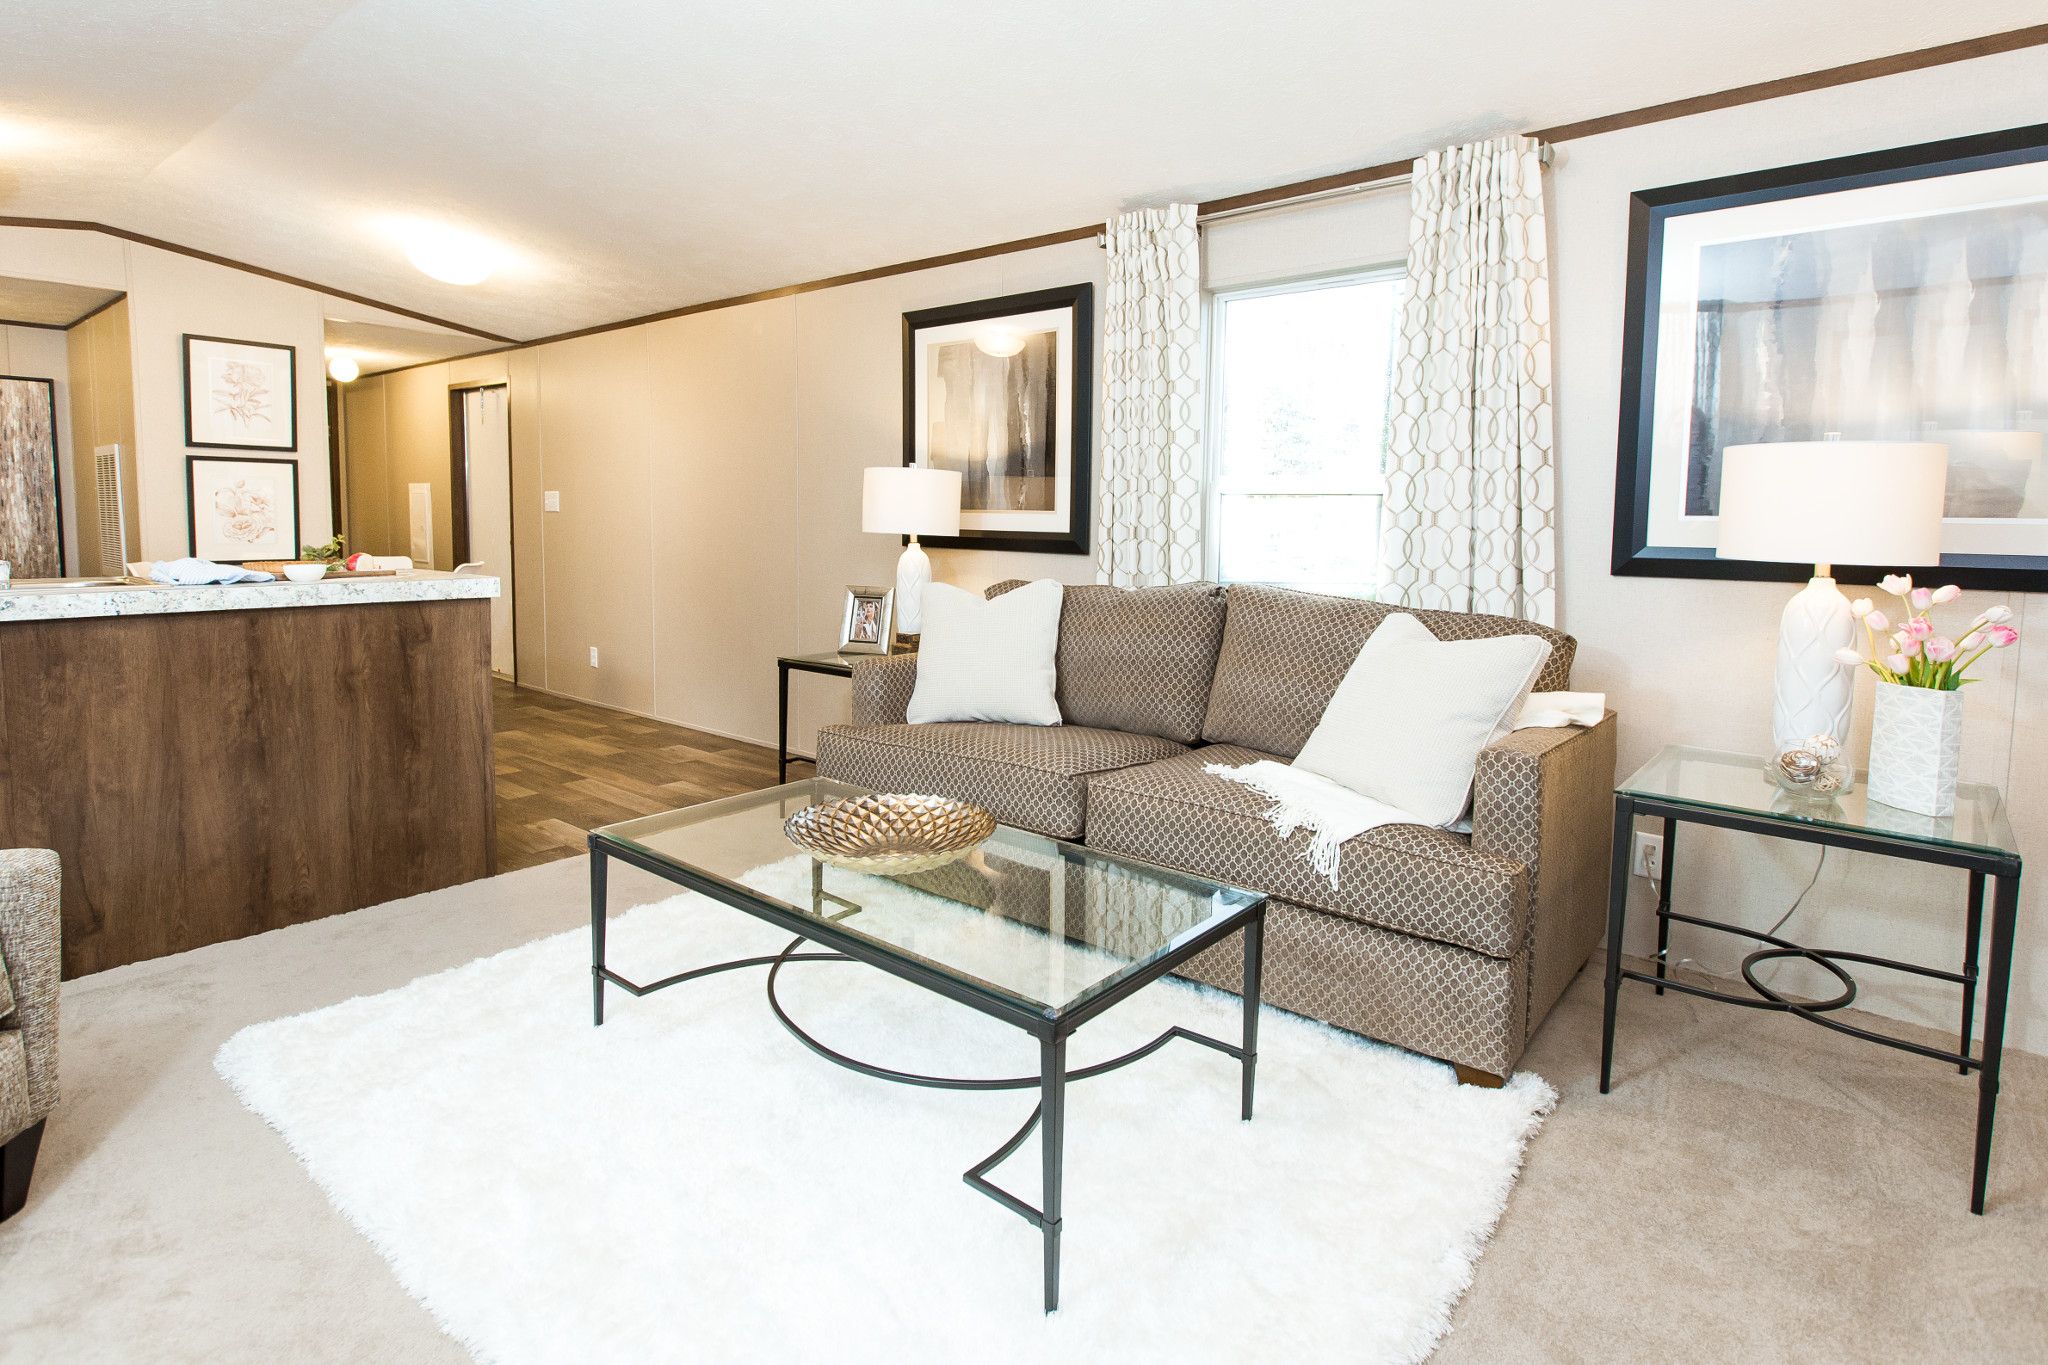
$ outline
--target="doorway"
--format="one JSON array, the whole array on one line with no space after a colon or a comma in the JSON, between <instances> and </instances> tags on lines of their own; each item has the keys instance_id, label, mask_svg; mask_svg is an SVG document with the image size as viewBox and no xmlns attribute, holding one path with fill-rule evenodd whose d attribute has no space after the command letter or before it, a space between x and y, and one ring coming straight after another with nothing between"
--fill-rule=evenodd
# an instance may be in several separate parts
<instances>
[{"instance_id":1,"label":"doorway","mask_svg":"<svg viewBox=\"0 0 2048 1365\"><path fill-rule=\"evenodd\" d=\"M450 511L454 562L481 564L482 572L499 577L502 589L492 603L491 664L494 673L510 681L516 677L516 654L511 476L507 384L501 383L476 386L450 386Z\"/></svg>"}]
</instances>

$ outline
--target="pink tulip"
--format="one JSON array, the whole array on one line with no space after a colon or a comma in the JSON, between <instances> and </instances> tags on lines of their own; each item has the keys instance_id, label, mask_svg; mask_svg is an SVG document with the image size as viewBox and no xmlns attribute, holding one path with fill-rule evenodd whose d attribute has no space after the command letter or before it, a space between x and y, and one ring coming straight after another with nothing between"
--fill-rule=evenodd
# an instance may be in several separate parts
<instances>
[{"instance_id":1,"label":"pink tulip","mask_svg":"<svg viewBox=\"0 0 2048 1365\"><path fill-rule=\"evenodd\" d=\"M1850 609L1853 617L1863 619L1869 616L1875 608L1870 598L1858 598L1851 602Z\"/></svg>"},{"instance_id":2,"label":"pink tulip","mask_svg":"<svg viewBox=\"0 0 2048 1365\"><path fill-rule=\"evenodd\" d=\"M1932 590L1922 587L1915 587L1908 596L1908 600L1915 611L1925 611L1933 604L1934 596Z\"/></svg>"},{"instance_id":3,"label":"pink tulip","mask_svg":"<svg viewBox=\"0 0 2048 1365\"><path fill-rule=\"evenodd\" d=\"M1910 639L1924 641L1934 633L1931 623L1924 617L1914 617L1905 623L1904 628Z\"/></svg>"},{"instance_id":4,"label":"pink tulip","mask_svg":"<svg viewBox=\"0 0 2048 1365\"><path fill-rule=\"evenodd\" d=\"M1847 667L1853 667L1860 666L1864 661L1862 654L1853 647L1843 647L1835 652L1834 657L1838 664Z\"/></svg>"},{"instance_id":5,"label":"pink tulip","mask_svg":"<svg viewBox=\"0 0 2048 1365\"><path fill-rule=\"evenodd\" d=\"M1958 641L1958 649L1962 652L1969 652L1984 642L1981 632L1973 630Z\"/></svg>"},{"instance_id":6,"label":"pink tulip","mask_svg":"<svg viewBox=\"0 0 2048 1365\"><path fill-rule=\"evenodd\" d=\"M2007 622L2011 619L2013 613L2008 606L2000 604L1987 609L1982 615L1981 620L1987 623L1996 624Z\"/></svg>"},{"instance_id":7,"label":"pink tulip","mask_svg":"<svg viewBox=\"0 0 2048 1365\"><path fill-rule=\"evenodd\" d=\"M1987 627L1986 632L1990 646L1995 649L2006 647L2016 642L2019 633L2009 625L1995 624Z\"/></svg>"},{"instance_id":8,"label":"pink tulip","mask_svg":"<svg viewBox=\"0 0 2048 1365\"><path fill-rule=\"evenodd\" d=\"M1885 665L1891 672L1902 675L1908 671L1911 661L1904 653L1894 653L1887 656L1884 661Z\"/></svg>"},{"instance_id":9,"label":"pink tulip","mask_svg":"<svg viewBox=\"0 0 2048 1365\"><path fill-rule=\"evenodd\" d=\"M1955 600L1960 596L1962 591L1959 586L1951 584L1936 589L1931 596L1932 603L1938 605L1946 604Z\"/></svg>"},{"instance_id":10,"label":"pink tulip","mask_svg":"<svg viewBox=\"0 0 2048 1365\"><path fill-rule=\"evenodd\" d=\"M1903 597L1912 590L1912 578L1908 575L1889 575L1881 579L1878 586L1886 593Z\"/></svg>"},{"instance_id":11,"label":"pink tulip","mask_svg":"<svg viewBox=\"0 0 2048 1365\"><path fill-rule=\"evenodd\" d=\"M1944 636L1934 636L1925 640L1923 648L1928 659L1937 663L1948 662L1956 657L1957 647L1953 641Z\"/></svg>"},{"instance_id":12,"label":"pink tulip","mask_svg":"<svg viewBox=\"0 0 2048 1365\"><path fill-rule=\"evenodd\" d=\"M1919 639L1908 636L1898 643L1901 656L1909 658L1916 657L1921 653L1921 643Z\"/></svg>"},{"instance_id":13,"label":"pink tulip","mask_svg":"<svg viewBox=\"0 0 2048 1365\"><path fill-rule=\"evenodd\" d=\"M1863 618L1866 624L1871 630L1881 632L1890 629L1890 620L1884 612L1872 609Z\"/></svg>"}]
</instances>

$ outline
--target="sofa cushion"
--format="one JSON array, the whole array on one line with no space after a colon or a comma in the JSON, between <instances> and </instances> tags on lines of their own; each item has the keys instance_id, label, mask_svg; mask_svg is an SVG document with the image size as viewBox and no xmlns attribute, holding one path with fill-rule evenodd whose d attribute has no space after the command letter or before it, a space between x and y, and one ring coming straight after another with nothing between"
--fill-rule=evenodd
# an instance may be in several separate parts
<instances>
[{"instance_id":1,"label":"sofa cushion","mask_svg":"<svg viewBox=\"0 0 2048 1365\"><path fill-rule=\"evenodd\" d=\"M817 738L818 769L820 776L881 791L934 794L973 802L986 808L1001 822L1059 838L1078 839L1084 827L1087 775L1150 762L1185 751L1185 746L1154 736L1075 726L1039 726L993 723L934 723L825 727Z\"/></svg>"},{"instance_id":2,"label":"sofa cushion","mask_svg":"<svg viewBox=\"0 0 2048 1365\"><path fill-rule=\"evenodd\" d=\"M1212 583L1191 583L1131 590L1101 585L1071 585L1066 587L1057 658L1057 698L1066 723L1152 735L1191 745L1199 739L1224 628L1224 590ZM1024 585L1011 579L988 590L992 598Z\"/></svg>"},{"instance_id":3,"label":"sofa cushion","mask_svg":"<svg viewBox=\"0 0 2048 1365\"><path fill-rule=\"evenodd\" d=\"M1403 608L1359 599L1325 596L1255 585L1233 585L1227 591L1224 631L1201 737L1208 742L1241 745L1290 759L1300 751L1366 639L1388 615L1405 610L1443 640L1486 638L1509 634L1532 634L1551 643L1551 654L1532 686L1537 692L1566 689L1576 643L1568 635L1537 623L1487 615Z\"/></svg>"},{"instance_id":4,"label":"sofa cushion","mask_svg":"<svg viewBox=\"0 0 2048 1365\"><path fill-rule=\"evenodd\" d=\"M1409 824L1384 825L1343 844L1337 891L1312 867L1307 853L1312 835L1303 829L1283 839L1265 819L1266 796L1203 771L1208 763L1238 766L1274 756L1238 746L1209 746L1140 767L1099 774L1089 781L1086 834L1089 845L1099 851L1180 868L1365 923L1464 947L1500 959L1522 952L1528 921L1529 880L1523 863L1472 849L1469 836Z\"/></svg>"},{"instance_id":5,"label":"sofa cushion","mask_svg":"<svg viewBox=\"0 0 2048 1365\"><path fill-rule=\"evenodd\" d=\"M906 708L906 720L911 723L983 721L1057 726L1063 718L1055 696L1056 656L1064 592L1056 580L1038 580L996 601L939 582L926 586L923 607L925 618L914 687Z\"/></svg>"}]
</instances>

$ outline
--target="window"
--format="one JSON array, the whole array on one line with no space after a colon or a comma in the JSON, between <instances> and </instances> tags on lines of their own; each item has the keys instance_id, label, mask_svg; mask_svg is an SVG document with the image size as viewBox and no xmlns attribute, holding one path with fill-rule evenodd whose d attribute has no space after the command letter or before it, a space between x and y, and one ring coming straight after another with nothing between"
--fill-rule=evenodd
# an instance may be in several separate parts
<instances>
[{"instance_id":1,"label":"window","mask_svg":"<svg viewBox=\"0 0 2048 1365\"><path fill-rule=\"evenodd\" d=\"M1373 596L1379 582L1378 546L1392 361L1405 285L1404 272L1399 268L1219 293L1213 296L1207 543L1209 574L1220 582L1259 582L1343 595Z\"/></svg>"}]
</instances>

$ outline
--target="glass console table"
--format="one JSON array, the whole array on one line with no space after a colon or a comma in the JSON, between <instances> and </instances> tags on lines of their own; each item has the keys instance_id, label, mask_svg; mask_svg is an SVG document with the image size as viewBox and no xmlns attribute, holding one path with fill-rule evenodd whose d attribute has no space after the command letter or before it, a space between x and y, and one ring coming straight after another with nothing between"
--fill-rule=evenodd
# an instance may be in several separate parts
<instances>
[{"instance_id":1,"label":"glass console table","mask_svg":"<svg viewBox=\"0 0 2048 1365\"><path fill-rule=\"evenodd\" d=\"M1941 1061L1978 1076L1978 1107L1970 1209L1983 1212L2017 915L2022 860L1999 790L1975 783L1960 786L1954 815L1932 818L1870 801L1860 786L1830 802L1791 797L1769 779L1763 758L1672 745L1664 749L1616 789L1600 1084L1602 1094L1610 1089L1618 992L1624 979L1740 1006L1783 1012L1846 1034ZM1968 874L1963 964L1960 972L1850 951L1809 948L1772 934L1673 910L1674 839L1681 821L1961 869ZM1843 963L1899 971L1956 985L1961 995L1960 1043L1954 1051L1880 1033L1829 1016L1854 1002L1858 986ZM1663 819L1654 973L1623 966L1622 947L1635 820L1640 814ZM1673 922L1753 939L1764 946L1746 956L1740 970L1752 994L1735 994L1667 977L1669 930ZM1800 1001L1774 990L1756 976L1760 963L1797 957L1831 974L1841 989L1825 1000ZM1989 960L1983 964L1984 1035L1979 1053L1970 1052L1980 976L1979 951L1987 880L1992 885Z\"/></svg>"}]
</instances>

